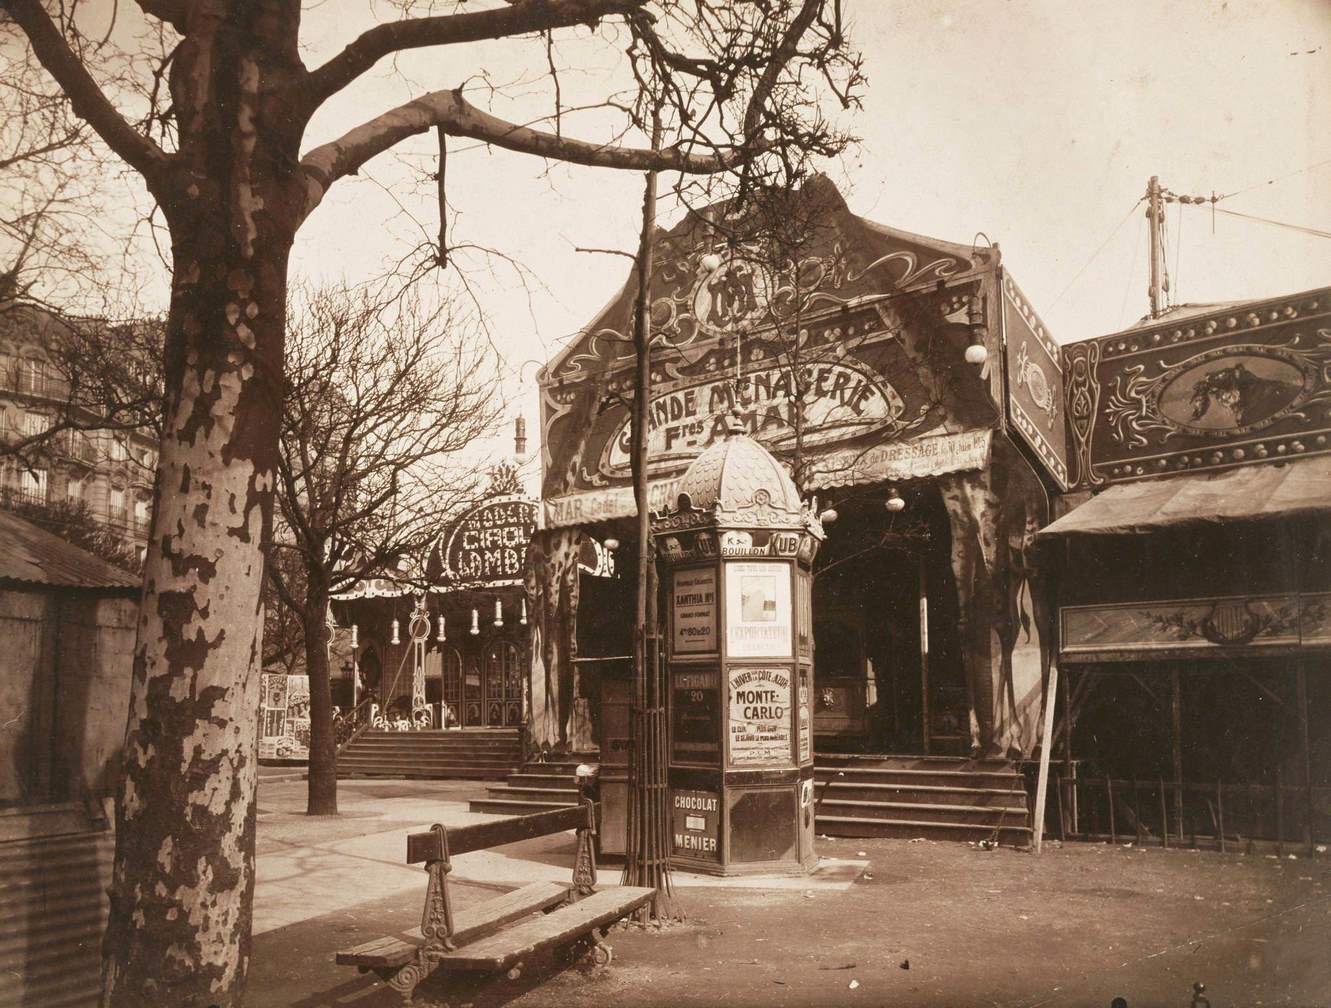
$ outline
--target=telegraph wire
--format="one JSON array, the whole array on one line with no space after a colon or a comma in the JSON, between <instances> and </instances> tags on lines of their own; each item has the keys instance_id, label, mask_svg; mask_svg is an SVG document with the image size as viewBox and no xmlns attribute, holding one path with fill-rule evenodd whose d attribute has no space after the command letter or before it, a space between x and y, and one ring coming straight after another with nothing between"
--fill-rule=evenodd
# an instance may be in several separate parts
<instances>
[{"instance_id":1,"label":"telegraph wire","mask_svg":"<svg viewBox=\"0 0 1331 1008\"><path fill-rule=\"evenodd\" d=\"M1331 164L1331 158L1324 160L1297 170L1255 184L1231 193L1224 194L1220 199L1226 199L1247 193L1263 187L1275 184L1284 180Z\"/></svg>"},{"instance_id":2,"label":"telegraph wire","mask_svg":"<svg viewBox=\"0 0 1331 1008\"><path fill-rule=\"evenodd\" d=\"M1058 304L1071 288L1100 254L1142 203L1143 199L1139 198L1096 249L1072 278L1064 288L1050 304L1050 308Z\"/></svg>"},{"instance_id":3,"label":"telegraph wire","mask_svg":"<svg viewBox=\"0 0 1331 1008\"><path fill-rule=\"evenodd\" d=\"M1331 232L1307 226L1278 221L1271 219L1218 207L1213 207L1214 212L1291 230L1322 238L1331 238Z\"/></svg>"}]
</instances>

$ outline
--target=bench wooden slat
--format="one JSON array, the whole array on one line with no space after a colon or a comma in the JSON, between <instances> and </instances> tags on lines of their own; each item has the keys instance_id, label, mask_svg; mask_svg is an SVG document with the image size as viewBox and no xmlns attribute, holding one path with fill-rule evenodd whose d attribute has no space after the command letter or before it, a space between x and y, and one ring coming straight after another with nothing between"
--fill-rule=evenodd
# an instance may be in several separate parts
<instances>
[{"instance_id":1,"label":"bench wooden slat","mask_svg":"<svg viewBox=\"0 0 1331 1008\"><path fill-rule=\"evenodd\" d=\"M450 857L536 837L576 829L587 823L587 814L581 805L575 805L568 808L447 829L447 841ZM407 863L411 864L439 858L437 837L432 830L408 835Z\"/></svg>"},{"instance_id":2,"label":"bench wooden slat","mask_svg":"<svg viewBox=\"0 0 1331 1008\"><path fill-rule=\"evenodd\" d=\"M419 939L414 942L389 936L373 939L355 947L338 951L336 955L336 962L341 965L359 966L369 968L389 968L404 965L414 957L421 943Z\"/></svg>"},{"instance_id":3,"label":"bench wooden slat","mask_svg":"<svg viewBox=\"0 0 1331 1008\"><path fill-rule=\"evenodd\" d=\"M600 927L609 925L651 900L655 890L644 887L619 887L599 891L577 902L546 915L523 922L457 950L431 956L432 960L445 969L463 971L500 971L539 951L567 943Z\"/></svg>"},{"instance_id":4,"label":"bench wooden slat","mask_svg":"<svg viewBox=\"0 0 1331 1008\"><path fill-rule=\"evenodd\" d=\"M454 918L454 943L461 945L493 933L513 921L555 905L566 899L571 885L552 881L532 883L517 890L501 894L457 913ZM400 966L411 960L424 940L419 928L414 928L402 937L381 937L336 953L337 964L380 968Z\"/></svg>"}]
</instances>

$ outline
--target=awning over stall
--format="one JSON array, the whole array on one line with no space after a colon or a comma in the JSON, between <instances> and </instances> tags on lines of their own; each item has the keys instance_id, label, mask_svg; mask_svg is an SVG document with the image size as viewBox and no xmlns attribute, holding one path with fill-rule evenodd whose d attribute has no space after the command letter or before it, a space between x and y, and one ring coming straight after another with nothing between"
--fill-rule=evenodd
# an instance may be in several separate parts
<instances>
[{"instance_id":1,"label":"awning over stall","mask_svg":"<svg viewBox=\"0 0 1331 1008\"><path fill-rule=\"evenodd\" d=\"M1218 472L1182 474L1113 485L1038 532L1039 537L1150 532L1171 527L1331 513L1331 456L1321 456L1239 467Z\"/></svg>"}]
</instances>

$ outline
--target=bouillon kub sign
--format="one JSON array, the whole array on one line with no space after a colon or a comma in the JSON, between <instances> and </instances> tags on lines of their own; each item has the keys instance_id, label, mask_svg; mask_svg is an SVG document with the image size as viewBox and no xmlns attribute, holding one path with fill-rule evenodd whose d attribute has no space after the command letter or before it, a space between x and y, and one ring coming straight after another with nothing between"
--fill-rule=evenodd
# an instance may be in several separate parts
<instances>
[{"instance_id":1,"label":"bouillon kub sign","mask_svg":"<svg viewBox=\"0 0 1331 1008\"><path fill-rule=\"evenodd\" d=\"M460 584L493 585L517 584L522 581L526 550L536 526L536 503L514 495L486 500L463 515L445 535L443 554L445 577L451 582Z\"/></svg>"}]
</instances>

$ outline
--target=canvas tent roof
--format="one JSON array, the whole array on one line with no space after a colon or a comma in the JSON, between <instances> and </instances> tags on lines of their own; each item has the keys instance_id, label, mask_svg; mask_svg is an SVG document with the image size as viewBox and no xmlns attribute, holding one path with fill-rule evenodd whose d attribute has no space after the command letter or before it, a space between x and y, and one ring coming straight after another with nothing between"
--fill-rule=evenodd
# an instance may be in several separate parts
<instances>
[{"instance_id":1,"label":"canvas tent roof","mask_svg":"<svg viewBox=\"0 0 1331 1008\"><path fill-rule=\"evenodd\" d=\"M1039 537L1146 533L1173 527L1275 518L1331 514L1331 454L1313 457L1238 467L1214 473L1184 474L1113 485L1040 531Z\"/></svg>"}]
</instances>

